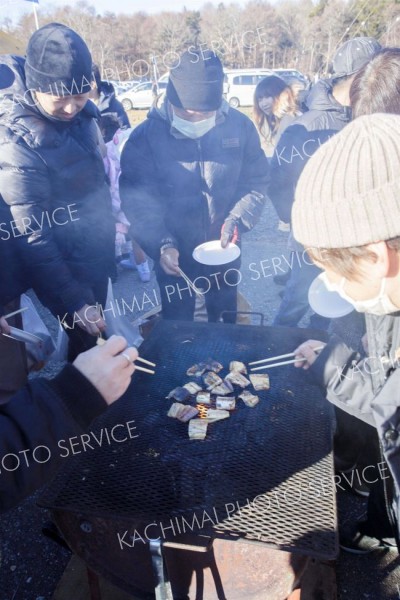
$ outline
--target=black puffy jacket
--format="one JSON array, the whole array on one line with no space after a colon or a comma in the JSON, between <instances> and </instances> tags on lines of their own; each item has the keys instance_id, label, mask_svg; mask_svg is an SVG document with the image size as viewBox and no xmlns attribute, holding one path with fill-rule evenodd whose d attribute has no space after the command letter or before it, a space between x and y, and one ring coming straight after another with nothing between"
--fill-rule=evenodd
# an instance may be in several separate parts
<instances>
[{"instance_id":1,"label":"black puffy jacket","mask_svg":"<svg viewBox=\"0 0 400 600\"><path fill-rule=\"evenodd\" d=\"M99 136L96 121L99 112L90 101L72 122L63 122L44 116L36 106L24 83L24 59L5 55L2 60L13 72L15 82L1 93L0 102L0 304L5 304L30 287L34 288L43 303L56 314L72 313L84 305L95 301L92 290L93 285L107 277L112 265L114 249L114 225L111 210L111 200L99 146Z\"/></svg>"},{"instance_id":2,"label":"black puffy jacket","mask_svg":"<svg viewBox=\"0 0 400 600\"><path fill-rule=\"evenodd\" d=\"M93 385L73 365L67 365L52 381L41 378L31 381L5 404L0 405L0 512L12 508L54 476L62 462L58 445L59 441L81 434L97 416L106 410L107 404ZM38 446L46 446L42 450Z\"/></svg>"},{"instance_id":3,"label":"black puffy jacket","mask_svg":"<svg viewBox=\"0 0 400 600\"><path fill-rule=\"evenodd\" d=\"M325 141L337 133L350 121L351 111L349 107L343 106L337 102L332 93L333 89L332 82L328 80L320 80L312 87L306 100L307 111L293 121L281 136L271 162L271 179L268 194L278 214L279 218L285 222L290 222L292 205L294 201L294 193L298 180L307 161Z\"/></svg>"},{"instance_id":4,"label":"black puffy jacket","mask_svg":"<svg viewBox=\"0 0 400 600\"><path fill-rule=\"evenodd\" d=\"M249 230L256 224L265 202L269 168L267 160L261 148L257 131L248 117L226 105L217 114L216 126L198 140L185 137L171 126L170 104L166 102L161 109L152 109L145 122L134 129L122 152L121 163L120 193L123 209L132 225L134 237L151 257L157 261L162 240L171 237L184 259L189 257L196 246L206 241L220 238L221 228L229 213L236 219L242 231Z\"/></svg>"}]
</instances>

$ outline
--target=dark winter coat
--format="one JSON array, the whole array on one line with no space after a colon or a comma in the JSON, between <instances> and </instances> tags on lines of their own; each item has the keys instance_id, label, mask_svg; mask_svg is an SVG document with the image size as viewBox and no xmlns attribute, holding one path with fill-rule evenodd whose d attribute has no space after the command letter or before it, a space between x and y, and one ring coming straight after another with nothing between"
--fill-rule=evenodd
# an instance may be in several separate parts
<instances>
[{"instance_id":1,"label":"dark winter coat","mask_svg":"<svg viewBox=\"0 0 400 600\"><path fill-rule=\"evenodd\" d=\"M94 303L92 286L107 277L113 260L114 230L110 196L99 146L98 128L96 122L98 111L90 101L72 122L63 122L44 116L37 107L24 82L24 59L4 56L1 60L12 69L15 79L12 86L2 91L0 104L0 304L5 304L30 287L34 288L43 303L56 314L72 313L86 304Z\"/></svg>"},{"instance_id":2,"label":"dark winter coat","mask_svg":"<svg viewBox=\"0 0 400 600\"><path fill-rule=\"evenodd\" d=\"M309 371L321 386L327 389L327 399L343 410L376 427L380 439L382 450L394 480L395 489L393 490L387 473L382 472L382 478L386 488L386 497L388 512L397 528L399 549L400 533L400 369L400 312L392 315L380 316L366 315L368 342L368 357L363 359L336 336L332 338Z\"/></svg>"},{"instance_id":3,"label":"dark winter coat","mask_svg":"<svg viewBox=\"0 0 400 600\"><path fill-rule=\"evenodd\" d=\"M230 213L236 219L242 232L249 230L256 224L265 202L269 168L267 160L260 146L258 134L252 122L243 114L226 106L217 113L216 125L200 139L188 139L172 127L170 105L166 102L161 109L152 109L145 122L134 129L124 148L121 159L120 194L124 211L132 225L134 237L151 257L157 261L163 240L172 239L182 258L188 260L196 246L206 241L220 238L222 224Z\"/></svg>"},{"instance_id":4,"label":"dark winter coat","mask_svg":"<svg viewBox=\"0 0 400 600\"><path fill-rule=\"evenodd\" d=\"M130 128L130 124L128 116L120 101L115 97L115 90L112 84L105 81L101 81L101 84L98 90L100 95L97 107L101 114L110 113L116 114L119 120L121 128Z\"/></svg>"},{"instance_id":5,"label":"dark winter coat","mask_svg":"<svg viewBox=\"0 0 400 600\"><path fill-rule=\"evenodd\" d=\"M303 169L308 160L324 142L341 130L351 119L351 110L337 102L332 93L333 88L331 80L321 80L312 87L306 101L308 111L297 118L284 132L279 141L271 162L271 180L268 192L280 219L286 222L290 222L292 205L294 201L294 194L297 183Z\"/></svg>"},{"instance_id":6,"label":"dark winter coat","mask_svg":"<svg viewBox=\"0 0 400 600\"><path fill-rule=\"evenodd\" d=\"M0 512L12 508L52 478L61 465L60 449L58 442L80 434L108 407L100 394L80 372L71 365L67 365L53 380L35 379L18 392L9 402L0 406ZM48 449L35 450L38 446L44 446Z\"/></svg>"}]
</instances>

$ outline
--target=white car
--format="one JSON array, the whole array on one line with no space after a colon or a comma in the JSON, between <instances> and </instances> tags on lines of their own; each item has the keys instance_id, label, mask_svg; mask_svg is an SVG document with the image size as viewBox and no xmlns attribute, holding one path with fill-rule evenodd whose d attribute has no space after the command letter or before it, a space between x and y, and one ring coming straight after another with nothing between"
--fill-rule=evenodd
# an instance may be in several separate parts
<instances>
[{"instance_id":1,"label":"white car","mask_svg":"<svg viewBox=\"0 0 400 600\"><path fill-rule=\"evenodd\" d=\"M224 94L230 106L237 108L240 106L252 106L253 104L254 93L257 85L262 79L273 74L272 70L266 69L235 69L233 70L225 70L224 87Z\"/></svg>"},{"instance_id":2,"label":"white car","mask_svg":"<svg viewBox=\"0 0 400 600\"><path fill-rule=\"evenodd\" d=\"M117 96L117 98L122 104L125 110L138 109L148 109L154 104L153 86L153 82L144 82L125 92ZM159 82L158 87L159 93L164 92L168 84L165 82Z\"/></svg>"}]
</instances>

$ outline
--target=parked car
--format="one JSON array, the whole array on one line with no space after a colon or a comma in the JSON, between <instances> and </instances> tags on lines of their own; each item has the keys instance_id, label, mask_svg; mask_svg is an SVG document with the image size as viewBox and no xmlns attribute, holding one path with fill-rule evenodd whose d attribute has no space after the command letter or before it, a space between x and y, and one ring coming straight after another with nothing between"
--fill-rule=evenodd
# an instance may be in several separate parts
<instances>
[{"instance_id":1,"label":"parked car","mask_svg":"<svg viewBox=\"0 0 400 600\"><path fill-rule=\"evenodd\" d=\"M273 73L281 77L287 84L292 85L295 83L298 83L302 85L303 89L305 89L308 87L309 83L308 79L299 71L295 69L272 69Z\"/></svg>"},{"instance_id":2,"label":"parked car","mask_svg":"<svg viewBox=\"0 0 400 600\"><path fill-rule=\"evenodd\" d=\"M237 108L240 106L252 106L255 89L260 80L274 73L268 69L236 69L234 70L225 70L224 89L224 94L230 106Z\"/></svg>"},{"instance_id":3,"label":"parked car","mask_svg":"<svg viewBox=\"0 0 400 600\"><path fill-rule=\"evenodd\" d=\"M120 94L117 98L122 104L125 110L138 109L147 109L151 107L154 101L153 88L153 82L145 82L136 86L132 89ZM159 82L158 85L159 92L164 92L168 84L165 82Z\"/></svg>"}]
</instances>

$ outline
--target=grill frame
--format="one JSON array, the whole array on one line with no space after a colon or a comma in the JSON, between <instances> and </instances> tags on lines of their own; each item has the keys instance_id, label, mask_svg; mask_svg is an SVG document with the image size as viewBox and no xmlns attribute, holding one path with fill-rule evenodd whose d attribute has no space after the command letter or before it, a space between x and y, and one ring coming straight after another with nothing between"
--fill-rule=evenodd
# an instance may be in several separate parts
<instances>
[{"instance_id":1,"label":"grill frame","mask_svg":"<svg viewBox=\"0 0 400 600\"><path fill-rule=\"evenodd\" d=\"M211 425L205 441L190 441L187 437L187 426L165 416L172 401L164 400L170 389L191 379L184 374L189 366L210 356L227 366L227 351L231 360L249 361L291 351L308 338L327 339L325 334L311 330L218 324L160 321L141 347L141 355L157 363L156 376L135 373L131 386L123 398L92 424L89 431L96 431L134 419L139 437L123 444L111 444L70 459L41 499L40 504L55 511L61 521L63 513L69 513L81 523L91 519L103 519L117 532L120 524L130 523L132 531L141 531L152 522L168 524L175 518L181 524L195 514L212 517L212 508L218 517L193 530L194 535L265 545L270 548L302 553L320 559L331 560L337 556L336 509L334 486L326 486L322 498L302 497L299 504L285 503L284 512L277 498L284 498L284 491L323 477L333 482L332 437L332 408L316 387L310 385L306 373L288 366L271 371L271 390L258 393L261 402L254 408L247 408L238 401L239 407L229 419ZM129 465L135 468L135 498L125 507L122 498L124 493L132 493ZM163 533L161 528L153 528L151 535L162 535L165 542L177 540L178 525L173 532ZM295 465L281 472L275 472L282 454ZM268 467L260 459L260 448L265 448L273 467ZM261 421L267 418L274 425L266 436ZM290 447L278 442L285 432L292 443ZM245 481L238 486L236 481L239 464ZM226 507L236 504L238 509L227 518ZM259 470L255 478L249 469L249 463ZM311 509L313 515L304 522L304 512ZM120 490L115 490L111 484L117 477ZM310 421L317 430L309 438ZM204 464L211 464L211 470L205 474ZM261 510L252 502L257 495ZM223 467L216 467L222 455ZM161 430L166 438L159 442ZM247 457L242 465L244 448ZM85 491L88 480L92 488ZM159 513L160 501L165 507ZM101 504L105 494L108 502ZM155 430L159 438L152 439ZM221 469L226 476L221 481ZM275 509L270 503L275 497ZM188 466L192 473L183 472Z\"/></svg>"}]
</instances>

